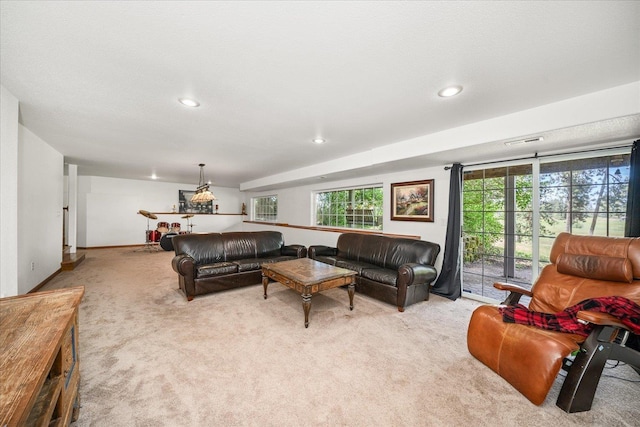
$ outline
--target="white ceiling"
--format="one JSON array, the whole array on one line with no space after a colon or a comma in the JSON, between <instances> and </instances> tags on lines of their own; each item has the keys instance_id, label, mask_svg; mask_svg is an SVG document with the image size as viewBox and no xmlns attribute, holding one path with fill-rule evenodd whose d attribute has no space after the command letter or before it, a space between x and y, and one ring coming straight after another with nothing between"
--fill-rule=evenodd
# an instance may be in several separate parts
<instances>
[{"instance_id":1,"label":"white ceiling","mask_svg":"<svg viewBox=\"0 0 640 427\"><path fill-rule=\"evenodd\" d=\"M362 152L379 147L640 80L640 2L481 2L311 2L181 2L159 1L121 2L0 1L0 83L20 100L20 122L64 155L66 162L79 165L79 174L147 179L155 172L160 180L181 183L198 182L198 163L206 163L205 174L218 186L239 187L241 183ZM639 137L640 121L637 115L545 134L545 142L555 149L593 142ZM443 146L430 162L469 161L493 155L504 146L496 142L479 150L450 151ZM382 166L391 170L425 167L425 159L415 158ZM462 84L465 91L451 99L438 98L437 91L450 84ZM193 110L177 103L179 97L194 97L202 106ZM321 146L310 141L318 135L328 140ZM350 175L348 170L334 177Z\"/></svg>"}]
</instances>

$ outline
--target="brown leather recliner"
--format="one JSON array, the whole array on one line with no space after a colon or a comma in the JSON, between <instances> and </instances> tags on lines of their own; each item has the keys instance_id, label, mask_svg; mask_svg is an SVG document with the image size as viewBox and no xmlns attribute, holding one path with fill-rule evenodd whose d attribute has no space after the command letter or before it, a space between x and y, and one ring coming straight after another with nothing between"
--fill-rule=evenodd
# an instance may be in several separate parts
<instances>
[{"instance_id":1,"label":"brown leather recliner","mask_svg":"<svg viewBox=\"0 0 640 427\"><path fill-rule=\"evenodd\" d=\"M589 411L606 360L620 360L629 364L640 373L640 352L625 345L630 333L618 320L608 314L582 311L578 313L578 319L596 324L588 338L579 335L545 330L533 326L504 322L498 306L484 305L476 309L472 315L467 333L467 345L471 354L505 379L533 403L539 405L543 403L563 364L564 359L574 352L580 350L570 368L556 403L559 407L567 412ZM503 304L516 305L522 295L530 296L529 310L548 313L557 313L586 299L608 296L621 296L640 304L640 238L621 238L571 235L562 232L555 240L550 256L551 264L545 267L530 291L516 285L496 283L495 288L511 292Z\"/></svg>"}]
</instances>

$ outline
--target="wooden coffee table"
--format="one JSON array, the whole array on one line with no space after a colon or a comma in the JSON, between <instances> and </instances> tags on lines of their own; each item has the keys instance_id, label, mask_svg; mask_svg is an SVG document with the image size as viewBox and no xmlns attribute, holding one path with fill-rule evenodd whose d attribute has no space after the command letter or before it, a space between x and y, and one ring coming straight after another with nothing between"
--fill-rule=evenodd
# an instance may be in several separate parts
<instances>
[{"instance_id":1,"label":"wooden coffee table","mask_svg":"<svg viewBox=\"0 0 640 427\"><path fill-rule=\"evenodd\" d=\"M309 324L309 315L311 304L311 298L313 294L329 289L347 285L350 304L350 310L353 310L353 300L355 288L355 271L336 267L307 258L301 258L295 260L264 264L262 266L262 282L264 289L264 298L267 299L267 289L270 278L296 291L301 294L305 320L305 329Z\"/></svg>"}]
</instances>

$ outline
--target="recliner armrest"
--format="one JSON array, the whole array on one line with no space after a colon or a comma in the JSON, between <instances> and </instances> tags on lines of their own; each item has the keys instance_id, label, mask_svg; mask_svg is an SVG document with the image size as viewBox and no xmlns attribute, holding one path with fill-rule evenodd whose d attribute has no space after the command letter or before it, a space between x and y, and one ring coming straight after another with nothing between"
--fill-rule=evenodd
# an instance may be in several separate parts
<instances>
[{"instance_id":1,"label":"recliner armrest","mask_svg":"<svg viewBox=\"0 0 640 427\"><path fill-rule=\"evenodd\" d=\"M298 258L305 258L307 255L307 250L305 246L297 244L293 244L291 245L287 245L283 246L281 250L281 254L287 256L295 256Z\"/></svg>"},{"instance_id":2,"label":"recliner armrest","mask_svg":"<svg viewBox=\"0 0 640 427\"><path fill-rule=\"evenodd\" d=\"M321 245L313 245L308 248L308 257L314 260L316 256L333 256L337 255L337 247L332 247Z\"/></svg>"},{"instance_id":3,"label":"recliner armrest","mask_svg":"<svg viewBox=\"0 0 640 427\"><path fill-rule=\"evenodd\" d=\"M533 293L529 290L525 288L518 285L500 282L494 283L494 288L501 290L510 292L506 299L501 303L509 306L518 304L519 300L523 296L533 297Z\"/></svg>"},{"instance_id":4,"label":"recliner armrest","mask_svg":"<svg viewBox=\"0 0 640 427\"><path fill-rule=\"evenodd\" d=\"M493 283L495 288L500 290L519 293L526 296L531 297L533 296L533 293L529 290L525 288L518 285L500 282Z\"/></svg>"},{"instance_id":5,"label":"recliner armrest","mask_svg":"<svg viewBox=\"0 0 640 427\"><path fill-rule=\"evenodd\" d=\"M605 313L590 311L578 311L577 316L578 320L603 326L610 326L624 329L628 329L619 319L609 314Z\"/></svg>"}]
</instances>

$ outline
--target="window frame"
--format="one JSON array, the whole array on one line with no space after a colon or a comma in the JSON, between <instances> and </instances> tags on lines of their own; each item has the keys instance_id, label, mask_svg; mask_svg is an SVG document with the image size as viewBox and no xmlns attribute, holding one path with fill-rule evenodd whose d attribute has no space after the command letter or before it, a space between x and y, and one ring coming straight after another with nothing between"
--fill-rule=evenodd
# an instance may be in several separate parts
<instances>
[{"instance_id":1,"label":"window frame","mask_svg":"<svg viewBox=\"0 0 640 427\"><path fill-rule=\"evenodd\" d=\"M268 223L277 222L278 218L278 194L271 194L269 195L259 196L255 196L251 198L251 217L253 221L259 222L263 222ZM275 214L270 214L274 217L266 220L264 217L266 215L270 215L269 213L263 211L259 212L256 205L262 201L267 202L262 206L267 206L272 205L269 207L275 208Z\"/></svg>"},{"instance_id":2,"label":"window frame","mask_svg":"<svg viewBox=\"0 0 640 427\"><path fill-rule=\"evenodd\" d=\"M348 230L369 230L379 232L383 230L384 213L385 203L384 184L380 183L337 188L316 190L312 194L313 213L311 219L314 227L325 228L338 228ZM321 217L318 197L323 194L339 193L342 192L353 192L351 198L343 201L344 217L338 218L341 214L337 209L332 210L333 206L329 205L322 208L330 211L323 215L328 219L328 225ZM380 205L364 206L364 193L362 194L363 203L361 207L356 206L361 201L355 198L358 191L366 192L368 190L378 190ZM350 214L346 212L350 204L352 206ZM335 216L334 221L330 221L332 216ZM357 204L353 208L353 203ZM378 198L374 194L373 197Z\"/></svg>"},{"instance_id":3,"label":"window frame","mask_svg":"<svg viewBox=\"0 0 640 427\"><path fill-rule=\"evenodd\" d=\"M607 171L611 168L611 158L620 155L630 155L630 147L618 147L616 148L604 148L586 152L569 153L525 159L505 161L499 161L480 165L465 167L464 172L468 172L523 165L531 165L532 185L532 215L533 221L532 228L531 285L536 281L542 267L540 248L542 243L540 238L548 236L541 236L541 164L543 170L545 164L572 161L577 161L603 157L608 158L607 165ZM492 303L499 301L489 297L462 291L462 295L469 298ZM462 257L464 253L464 243L461 239L461 285L464 290L465 261ZM589 185L605 185L609 195L612 182L607 178L600 184L594 183ZM607 222L611 215L618 211L611 211L608 206L605 210L600 209L599 213L607 216ZM462 195L462 204L461 220L464 220L464 196ZM484 269L481 276L483 284L491 276L485 276ZM606 235L612 235L607 224ZM568 169L569 173L575 169ZM461 193L464 193L464 184ZM504 257L509 256L505 252Z\"/></svg>"}]
</instances>

